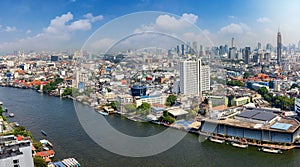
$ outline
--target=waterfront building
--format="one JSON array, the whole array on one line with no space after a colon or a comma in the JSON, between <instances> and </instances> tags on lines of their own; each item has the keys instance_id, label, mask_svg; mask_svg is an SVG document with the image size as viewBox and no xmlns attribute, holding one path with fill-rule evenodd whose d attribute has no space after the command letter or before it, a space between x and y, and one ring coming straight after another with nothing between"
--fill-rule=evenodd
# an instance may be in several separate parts
<instances>
[{"instance_id":1,"label":"waterfront building","mask_svg":"<svg viewBox=\"0 0 300 167\"><path fill-rule=\"evenodd\" d=\"M166 102L167 97L166 96L158 95L154 95L152 96L142 96L138 97L140 96L135 97L135 102L137 107L141 105L141 104L145 102L151 104L155 104L153 103L160 104L165 104Z\"/></svg>"},{"instance_id":2,"label":"waterfront building","mask_svg":"<svg viewBox=\"0 0 300 167\"><path fill-rule=\"evenodd\" d=\"M3 167L34 167L34 165L32 155L32 144L29 140L19 141L17 140L15 136L11 135L9 136L0 136L0 166Z\"/></svg>"},{"instance_id":3,"label":"waterfront building","mask_svg":"<svg viewBox=\"0 0 300 167\"><path fill-rule=\"evenodd\" d=\"M298 136L300 132L300 123L295 119L282 117L278 115L268 111L257 110L253 109L254 110L247 110L235 116L235 118L219 119L206 119L201 121L201 126L200 130L211 135L218 135L225 136L231 138L243 138L247 140L276 143L281 143L292 144L298 140Z\"/></svg>"},{"instance_id":4,"label":"waterfront building","mask_svg":"<svg viewBox=\"0 0 300 167\"><path fill-rule=\"evenodd\" d=\"M282 37L280 32L278 28L277 39L277 63L279 66L281 62L281 58L282 54L281 56L282 52Z\"/></svg>"},{"instance_id":5,"label":"waterfront building","mask_svg":"<svg viewBox=\"0 0 300 167\"><path fill-rule=\"evenodd\" d=\"M180 65L180 92L185 95L192 95L201 96L203 91L207 91L210 90L210 67L207 65L203 65L200 58L196 60L186 60L181 62Z\"/></svg>"}]
</instances>

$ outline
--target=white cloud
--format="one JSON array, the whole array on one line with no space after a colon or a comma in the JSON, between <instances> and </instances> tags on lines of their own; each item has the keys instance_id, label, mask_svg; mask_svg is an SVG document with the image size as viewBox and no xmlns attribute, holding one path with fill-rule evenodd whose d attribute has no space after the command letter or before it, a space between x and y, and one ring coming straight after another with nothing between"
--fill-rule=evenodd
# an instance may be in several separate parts
<instances>
[{"instance_id":1,"label":"white cloud","mask_svg":"<svg viewBox=\"0 0 300 167\"><path fill-rule=\"evenodd\" d=\"M232 15L231 15L229 16L228 17L228 18L233 19L237 19L237 17Z\"/></svg>"},{"instance_id":2,"label":"white cloud","mask_svg":"<svg viewBox=\"0 0 300 167\"><path fill-rule=\"evenodd\" d=\"M197 15L184 13L181 18L183 20L189 21L190 23L195 24L197 22L198 16Z\"/></svg>"},{"instance_id":3,"label":"white cloud","mask_svg":"<svg viewBox=\"0 0 300 167\"><path fill-rule=\"evenodd\" d=\"M150 24L146 25L142 25L141 27L136 29L134 32L153 31L155 31L171 32L183 30L189 27L190 27L197 22L198 18L198 16L197 15L184 13L182 16L178 18L178 17L167 15L168 14L158 16L155 21L155 23Z\"/></svg>"},{"instance_id":4,"label":"white cloud","mask_svg":"<svg viewBox=\"0 0 300 167\"><path fill-rule=\"evenodd\" d=\"M88 13L84 15L84 18L88 19L89 21L94 22L102 20L104 17L102 15L94 16L92 15L94 14Z\"/></svg>"},{"instance_id":5,"label":"white cloud","mask_svg":"<svg viewBox=\"0 0 300 167\"><path fill-rule=\"evenodd\" d=\"M32 32L29 28L26 32L26 34L30 34Z\"/></svg>"},{"instance_id":6,"label":"white cloud","mask_svg":"<svg viewBox=\"0 0 300 167\"><path fill-rule=\"evenodd\" d=\"M270 23L271 21L269 18L265 17L261 17L256 20L258 23Z\"/></svg>"},{"instance_id":7,"label":"white cloud","mask_svg":"<svg viewBox=\"0 0 300 167\"><path fill-rule=\"evenodd\" d=\"M5 30L3 31L8 32L13 32L17 30L15 26L6 26Z\"/></svg>"},{"instance_id":8,"label":"white cloud","mask_svg":"<svg viewBox=\"0 0 300 167\"><path fill-rule=\"evenodd\" d=\"M4 49L6 48L11 50L11 48L34 49L46 49L48 50L60 48L63 46L70 45L68 41L72 38L73 32L80 31L90 30L92 27L92 23L103 19L103 15L94 16L90 13L84 15L82 19L74 20L73 13L69 12L58 16L51 20L49 25L43 29L43 31L37 35L25 38L12 42L8 42L0 44L0 48ZM5 31L16 31L16 28L7 26ZM32 30L27 30L25 34L30 34Z\"/></svg>"},{"instance_id":9,"label":"white cloud","mask_svg":"<svg viewBox=\"0 0 300 167\"><path fill-rule=\"evenodd\" d=\"M72 24L68 26L68 29L72 31L79 30L87 30L91 29L92 25L91 24L88 20L79 20L72 23Z\"/></svg>"},{"instance_id":10,"label":"white cloud","mask_svg":"<svg viewBox=\"0 0 300 167\"><path fill-rule=\"evenodd\" d=\"M236 24L237 23L232 23L228 25L221 28L218 32L220 34L229 34L227 35L234 34L232 35L237 34L242 34L250 30L250 26L249 28L246 24L242 23Z\"/></svg>"}]
</instances>

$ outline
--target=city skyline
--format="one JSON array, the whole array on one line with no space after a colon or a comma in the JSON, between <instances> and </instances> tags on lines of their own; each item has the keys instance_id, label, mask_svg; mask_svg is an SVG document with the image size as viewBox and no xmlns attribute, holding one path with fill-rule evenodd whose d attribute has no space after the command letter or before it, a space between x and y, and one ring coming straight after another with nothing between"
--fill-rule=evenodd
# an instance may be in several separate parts
<instances>
[{"instance_id":1,"label":"city skyline","mask_svg":"<svg viewBox=\"0 0 300 167\"><path fill-rule=\"evenodd\" d=\"M217 1L179 1L175 3L168 1L146 1L148 0L126 2L122 1L85 1L67 0L54 3L51 1L36 2L30 1L24 1L16 3L11 1L3 1L1 6L0 21L0 48L1 52L11 52L14 50L43 50L47 51L73 49L79 49L92 33L100 27L114 19L130 13L148 11L162 11L167 13L164 15L160 15L153 19L146 25L141 24L140 27L163 28L184 29L182 20L186 20L199 27L206 36L212 41L213 45L230 44L232 37L235 38L236 47L252 46L256 46L257 42L261 42L264 47L266 43L270 43L276 47L276 37L278 25L283 36L282 43L285 46L289 44L298 44L300 38L300 34L297 30L300 26L295 20L300 13L297 8L300 4L298 0L280 1L273 1L269 0L262 2L256 0L239 1L235 0L223 2ZM116 39L110 38L105 38L104 42L108 43ZM130 30L133 34L136 29ZM118 31L127 31L122 29L118 29ZM176 19L173 14L178 16Z\"/></svg>"}]
</instances>

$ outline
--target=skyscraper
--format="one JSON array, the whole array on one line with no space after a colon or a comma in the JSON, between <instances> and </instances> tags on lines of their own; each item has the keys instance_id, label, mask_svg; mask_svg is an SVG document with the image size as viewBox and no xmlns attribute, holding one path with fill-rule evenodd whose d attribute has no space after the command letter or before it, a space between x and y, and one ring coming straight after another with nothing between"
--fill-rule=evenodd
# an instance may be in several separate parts
<instances>
[{"instance_id":1,"label":"skyscraper","mask_svg":"<svg viewBox=\"0 0 300 167\"><path fill-rule=\"evenodd\" d=\"M245 61L244 59L245 64L248 64L249 63L249 59L251 51L251 48L249 47L245 47Z\"/></svg>"},{"instance_id":2,"label":"skyscraper","mask_svg":"<svg viewBox=\"0 0 300 167\"><path fill-rule=\"evenodd\" d=\"M298 46L299 51L300 49L300 41L299 39Z\"/></svg>"},{"instance_id":3,"label":"skyscraper","mask_svg":"<svg viewBox=\"0 0 300 167\"><path fill-rule=\"evenodd\" d=\"M186 60L181 62L180 65L180 92L185 95L192 95L201 96L203 91L206 91L210 89L210 67L207 65L203 65L200 58L196 60Z\"/></svg>"},{"instance_id":4,"label":"skyscraper","mask_svg":"<svg viewBox=\"0 0 300 167\"><path fill-rule=\"evenodd\" d=\"M184 48L184 44L182 44L181 47L181 54L184 55L185 53Z\"/></svg>"},{"instance_id":5,"label":"skyscraper","mask_svg":"<svg viewBox=\"0 0 300 167\"><path fill-rule=\"evenodd\" d=\"M278 28L277 39L277 64L280 65L281 61L281 55L282 43L282 39L281 34Z\"/></svg>"}]
</instances>

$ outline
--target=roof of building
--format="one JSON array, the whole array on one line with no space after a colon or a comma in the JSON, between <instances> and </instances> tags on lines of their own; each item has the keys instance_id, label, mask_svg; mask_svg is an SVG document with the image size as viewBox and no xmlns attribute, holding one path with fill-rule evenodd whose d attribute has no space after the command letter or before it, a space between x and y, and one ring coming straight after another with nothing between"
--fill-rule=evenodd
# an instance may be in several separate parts
<instances>
[{"instance_id":1,"label":"roof of building","mask_svg":"<svg viewBox=\"0 0 300 167\"><path fill-rule=\"evenodd\" d=\"M269 121L276 117L276 115L272 113L268 112L261 111L257 110L247 110L237 115L237 117L240 117L250 119L265 121Z\"/></svg>"},{"instance_id":2,"label":"roof of building","mask_svg":"<svg viewBox=\"0 0 300 167\"><path fill-rule=\"evenodd\" d=\"M179 108L175 109L171 109L167 111L174 116L178 116L188 114L188 112L182 109Z\"/></svg>"},{"instance_id":3,"label":"roof of building","mask_svg":"<svg viewBox=\"0 0 300 167\"><path fill-rule=\"evenodd\" d=\"M41 157L45 157L55 154L54 150L51 150L47 151L37 152L36 155Z\"/></svg>"},{"instance_id":4,"label":"roof of building","mask_svg":"<svg viewBox=\"0 0 300 167\"><path fill-rule=\"evenodd\" d=\"M300 123L295 119L289 119L282 117L281 118L281 119L277 121L273 124L267 124L263 125L258 128L257 127L257 123L244 121L239 120L235 119L216 120L210 119L206 119L207 122L210 122L218 124L223 124L229 126L252 129L260 129L273 131L277 131L282 132L282 131L290 133L292 133L298 129L300 125ZM291 126L286 130L270 128L277 123L290 124Z\"/></svg>"},{"instance_id":5,"label":"roof of building","mask_svg":"<svg viewBox=\"0 0 300 167\"><path fill-rule=\"evenodd\" d=\"M269 128L271 128L281 130L288 130L292 125L293 124L279 123L278 122L276 123Z\"/></svg>"}]
</instances>

